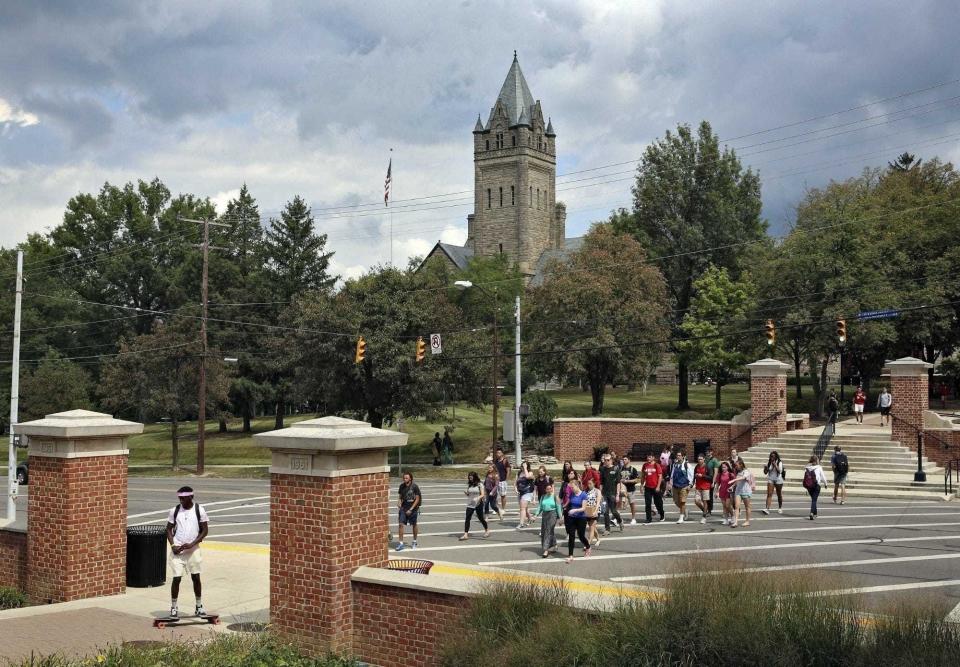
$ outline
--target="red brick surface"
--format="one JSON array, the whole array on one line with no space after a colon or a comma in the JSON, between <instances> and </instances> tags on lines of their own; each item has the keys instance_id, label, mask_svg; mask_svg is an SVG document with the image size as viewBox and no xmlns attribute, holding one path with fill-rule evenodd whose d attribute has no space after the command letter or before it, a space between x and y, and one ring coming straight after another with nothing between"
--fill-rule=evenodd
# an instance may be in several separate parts
<instances>
[{"instance_id":1,"label":"red brick surface","mask_svg":"<svg viewBox=\"0 0 960 667\"><path fill-rule=\"evenodd\" d=\"M759 444L786 431L786 375L769 377L752 377L751 382L751 406L752 424L759 424L752 432L751 445ZM763 421L776 412L780 413L779 417Z\"/></svg>"},{"instance_id":2,"label":"red brick surface","mask_svg":"<svg viewBox=\"0 0 960 667\"><path fill-rule=\"evenodd\" d=\"M373 473L335 478L313 477L274 473L271 477L271 517L270 588L272 629L301 646L321 653L327 651L349 651L353 644L353 614L350 577L356 568L363 565L381 567L388 561L388 473Z\"/></svg>"},{"instance_id":3,"label":"red brick surface","mask_svg":"<svg viewBox=\"0 0 960 667\"><path fill-rule=\"evenodd\" d=\"M708 438L715 453L720 457L729 454L729 439L744 430L745 426L733 425L729 422L718 422L714 424L700 424L676 420L629 421L596 419L598 420L554 421L554 455L560 460L582 461L593 457L594 448L608 446L619 454L628 453L633 443L663 443L668 445L683 444L688 454L693 454L693 439Z\"/></svg>"},{"instance_id":4,"label":"red brick surface","mask_svg":"<svg viewBox=\"0 0 960 667\"><path fill-rule=\"evenodd\" d=\"M923 412L929 408L928 393L928 378L925 371L917 376L891 376L891 392L893 399L891 410L892 439L916 451L917 439L917 431L912 424L918 428L922 428L923 422Z\"/></svg>"},{"instance_id":5,"label":"red brick surface","mask_svg":"<svg viewBox=\"0 0 960 667\"><path fill-rule=\"evenodd\" d=\"M28 498L27 591L31 600L38 603L66 601L90 597L119 594L125 591L126 526L127 518L127 455L115 455L67 459L31 455L30 460L30 492Z\"/></svg>"},{"instance_id":6,"label":"red brick surface","mask_svg":"<svg viewBox=\"0 0 960 667\"><path fill-rule=\"evenodd\" d=\"M353 608L354 626L353 651L357 658L376 666L415 665L428 667L439 664L438 650L445 633L457 626L461 615L465 613L468 601L460 596L354 582L353 587Z\"/></svg>"},{"instance_id":7,"label":"red brick surface","mask_svg":"<svg viewBox=\"0 0 960 667\"><path fill-rule=\"evenodd\" d=\"M8 530L0 530L0 586L8 586L16 588L22 591L26 590L27 538L26 533Z\"/></svg>"}]
</instances>

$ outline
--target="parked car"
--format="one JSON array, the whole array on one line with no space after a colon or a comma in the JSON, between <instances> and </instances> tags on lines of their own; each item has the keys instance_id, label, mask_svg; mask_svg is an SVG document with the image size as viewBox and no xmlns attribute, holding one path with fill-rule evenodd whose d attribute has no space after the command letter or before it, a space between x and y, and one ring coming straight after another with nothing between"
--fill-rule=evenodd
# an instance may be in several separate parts
<instances>
[{"instance_id":1,"label":"parked car","mask_svg":"<svg viewBox=\"0 0 960 667\"><path fill-rule=\"evenodd\" d=\"M28 463L18 464L16 471L16 475L18 484L23 485L27 485L29 477L28 474Z\"/></svg>"}]
</instances>

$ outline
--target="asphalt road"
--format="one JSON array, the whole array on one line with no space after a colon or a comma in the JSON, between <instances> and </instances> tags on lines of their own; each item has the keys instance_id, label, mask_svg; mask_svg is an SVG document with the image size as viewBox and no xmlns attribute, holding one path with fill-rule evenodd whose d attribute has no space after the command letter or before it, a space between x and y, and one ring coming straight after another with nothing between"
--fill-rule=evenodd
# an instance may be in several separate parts
<instances>
[{"instance_id":1,"label":"asphalt road","mask_svg":"<svg viewBox=\"0 0 960 667\"><path fill-rule=\"evenodd\" d=\"M505 521L491 520L491 535L487 540L475 518L470 541L461 542L465 505L462 483L418 481L424 496L419 547L402 555L588 578L662 586L672 574L695 567L709 571L731 567L768 568L815 577L825 591L855 591L869 607L883 608L902 601L933 606L937 612L960 614L960 503L855 497L842 506L833 504L828 494L821 497L819 519L809 522L807 497L787 494L783 515L756 513L750 528L729 529L713 518L705 526L696 521L678 525L676 508L665 498L668 521L649 525L626 525L622 534L615 529L586 560L577 545L574 563L565 564L566 533L560 525L556 532L560 548L556 556L542 560L537 525L521 531L516 529L516 502L511 500ZM212 479L190 481L210 517L210 540L268 545L269 541L269 481ZM182 480L167 478L129 478L129 524L163 523ZM396 482L392 480L390 522L392 535L397 532L395 502ZM25 496L18 504L25 509Z\"/></svg>"}]
</instances>

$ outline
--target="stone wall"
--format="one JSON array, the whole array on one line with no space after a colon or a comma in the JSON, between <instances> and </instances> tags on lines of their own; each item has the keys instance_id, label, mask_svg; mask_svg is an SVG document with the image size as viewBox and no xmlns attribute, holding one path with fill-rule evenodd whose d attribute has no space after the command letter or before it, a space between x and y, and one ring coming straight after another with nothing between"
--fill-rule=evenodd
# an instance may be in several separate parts
<instances>
[{"instance_id":1,"label":"stone wall","mask_svg":"<svg viewBox=\"0 0 960 667\"><path fill-rule=\"evenodd\" d=\"M0 529L0 586L8 586L16 588L22 591L26 591L27 567L27 536L25 530L9 529Z\"/></svg>"},{"instance_id":2,"label":"stone wall","mask_svg":"<svg viewBox=\"0 0 960 667\"><path fill-rule=\"evenodd\" d=\"M594 448L608 446L619 454L628 453L634 443L675 445L684 444L688 455L693 453L693 439L708 438L715 453L720 457L729 454L730 440L745 430L745 426L740 428L728 421L704 420L635 419L595 418L570 419L561 418L554 420L554 455L560 460L582 461L593 456ZM742 448L749 445L749 435L742 435L736 445Z\"/></svg>"}]
</instances>

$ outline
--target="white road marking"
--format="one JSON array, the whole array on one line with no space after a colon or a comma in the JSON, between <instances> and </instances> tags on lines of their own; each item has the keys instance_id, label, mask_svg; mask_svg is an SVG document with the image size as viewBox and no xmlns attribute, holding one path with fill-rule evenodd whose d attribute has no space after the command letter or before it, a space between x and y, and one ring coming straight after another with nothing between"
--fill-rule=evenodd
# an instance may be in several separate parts
<instances>
[{"instance_id":1,"label":"white road marking","mask_svg":"<svg viewBox=\"0 0 960 667\"><path fill-rule=\"evenodd\" d=\"M956 623L960 624L960 603L945 617L946 622Z\"/></svg>"},{"instance_id":2,"label":"white road marking","mask_svg":"<svg viewBox=\"0 0 960 667\"><path fill-rule=\"evenodd\" d=\"M270 496L257 496L253 497L241 498L230 500L218 501L207 503L200 503L204 508L221 505L241 503L245 501L260 500L266 500L270 498ZM158 515L169 515L170 508L148 512L132 515L128 515L128 520L142 517ZM170 507L175 506L171 504Z\"/></svg>"},{"instance_id":3,"label":"white road marking","mask_svg":"<svg viewBox=\"0 0 960 667\"><path fill-rule=\"evenodd\" d=\"M603 560L645 558L671 556L687 556L711 553L717 553L789 549L808 547L827 547L860 544L887 545L895 543L942 540L960 540L960 535L950 535L948 536L931 536L904 538L871 538L831 541L820 541L798 542L786 544L771 544L750 546L722 547L703 549L688 549L627 554L591 555L590 561ZM548 564L555 565L565 562L560 558L550 559L537 558L533 559L498 561L480 561L478 565L491 566L529 564ZM419 550L433 550L421 546ZM476 545L476 547L487 545Z\"/></svg>"},{"instance_id":4,"label":"white road marking","mask_svg":"<svg viewBox=\"0 0 960 667\"><path fill-rule=\"evenodd\" d=\"M815 594L822 595L835 596L890 592L895 591L956 586L960 586L960 579L947 580L929 581L898 584L861 587L842 589L819 591Z\"/></svg>"},{"instance_id":5,"label":"white road marking","mask_svg":"<svg viewBox=\"0 0 960 667\"><path fill-rule=\"evenodd\" d=\"M949 553L917 556L879 558L841 561L789 564L721 570L655 574L634 576L611 577L610 580L616 582L633 582L683 578L692 574L703 575L720 575L733 573L756 573L811 569L846 567L862 565L873 565L919 561L956 559L960 558L960 553Z\"/></svg>"}]
</instances>

